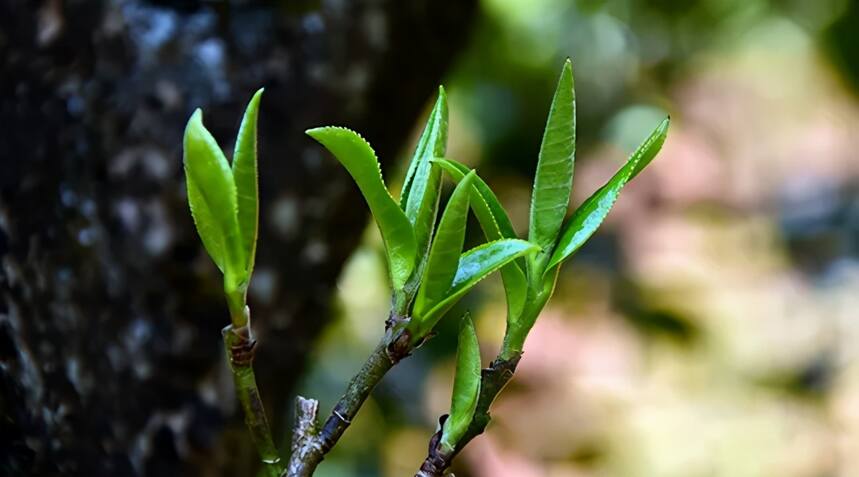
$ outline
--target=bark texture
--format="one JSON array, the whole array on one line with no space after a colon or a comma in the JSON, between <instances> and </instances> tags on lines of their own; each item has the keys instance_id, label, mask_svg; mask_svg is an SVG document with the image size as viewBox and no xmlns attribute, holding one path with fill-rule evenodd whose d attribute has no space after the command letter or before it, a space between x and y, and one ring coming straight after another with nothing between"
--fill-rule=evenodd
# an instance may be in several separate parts
<instances>
[{"instance_id":1,"label":"bark texture","mask_svg":"<svg viewBox=\"0 0 859 477\"><path fill-rule=\"evenodd\" d=\"M0 351L0 475L168 476L173 475L251 475L257 462L235 401L221 346L220 329L229 322L218 273L201 247L187 209L181 166L181 137L185 121L196 106L204 108L204 121L226 150L231 150L244 105L256 88L266 86L260 117L260 165L261 223L256 273L249 294L258 346L255 364L262 397L269 407L278 444L288 445L290 391L315 336L326 323L330 293L344 261L356 244L367 219L362 199L346 173L302 132L309 127L335 123L356 129L370 140L383 162L390 162L402 147L414 121L463 42L475 9L475 0L282 1L3 0L0 7Z\"/></svg>"}]
</instances>

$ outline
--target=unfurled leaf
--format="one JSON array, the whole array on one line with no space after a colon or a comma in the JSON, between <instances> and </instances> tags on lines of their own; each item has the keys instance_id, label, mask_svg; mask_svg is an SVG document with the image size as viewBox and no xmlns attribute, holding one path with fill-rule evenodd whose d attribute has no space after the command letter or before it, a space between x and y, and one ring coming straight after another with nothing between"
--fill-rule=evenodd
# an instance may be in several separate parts
<instances>
[{"instance_id":1,"label":"unfurled leaf","mask_svg":"<svg viewBox=\"0 0 859 477\"><path fill-rule=\"evenodd\" d=\"M413 336L416 340L426 335L449 309L480 281L488 275L518 258L539 251L539 247L526 241L517 239L503 239L478 246L461 255L455 276L450 288L447 292L445 298L428 310L416 316L416 321L421 326L415 326Z\"/></svg>"},{"instance_id":2,"label":"unfurled leaf","mask_svg":"<svg viewBox=\"0 0 859 477\"><path fill-rule=\"evenodd\" d=\"M248 280L252 273L254 264L258 230L258 183L257 160L257 123L259 107L263 89L259 89L249 102L240 126L234 150L232 169L237 194L238 222L242 245L246 260L246 267Z\"/></svg>"},{"instance_id":3,"label":"unfurled leaf","mask_svg":"<svg viewBox=\"0 0 859 477\"><path fill-rule=\"evenodd\" d=\"M446 452L452 452L459 441L464 435L473 417L477 404L480 391L481 379L481 360L478 340L474 326L470 317L467 313L463 318L461 323L458 340L456 368L452 393L449 417L445 420L442 430L441 445Z\"/></svg>"},{"instance_id":4,"label":"unfurled leaf","mask_svg":"<svg viewBox=\"0 0 859 477\"><path fill-rule=\"evenodd\" d=\"M412 312L415 317L421 317L422 313L443 299L450 288L456 274L460 255L462 251L472 182L476 174L472 172L461 181L454 190L449 200L441 219L434 238Z\"/></svg>"},{"instance_id":5,"label":"unfurled leaf","mask_svg":"<svg viewBox=\"0 0 859 477\"><path fill-rule=\"evenodd\" d=\"M186 127L184 138L184 166L186 177L190 209L197 229L205 248L220 270L235 284L240 281L245 269L245 261L240 238L237 219L237 199L236 188L228 162L216 141L202 123L202 113L199 109L194 112Z\"/></svg>"},{"instance_id":6,"label":"unfurled leaf","mask_svg":"<svg viewBox=\"0 0 859 477\"><path fill-rule=\"evenodd\" d=\"M583 245L597 229L603 221L616 201L623 186L651 162L661 148L666 138L670 121L667 117L637 149L622 168L602 187L582 203L565 225L563 233L546 268L547 272L568 258Z\"/></svg>"},{"instance_id":7,"label":"unfurled leaf","mask_svg":"<svg viewBox=\"0 0 859 477\"><path fill-rule=\"evenodd\" d=\"M480 177L476 176L474 181L471 206L481 226L487 241L494 241L503 238L515 238L515 234L507 214L494 193ZM512 319L518 316L522 310L527 292L527 281L523 270L515 261L503 267L500 272L503 280L508 307L508 317ZM467 166L451 160L443 159L434 159L434 163L438 164L458 183L470 170Z\"/></svg>"},{"instance_id":8,"label":"unfurled leaf","mask_svg":"<svg viewBox=\"0 0 859 477\"><path fill-rule=\"evenodd\" d=\"M389 193L383 181L379 164L374 152L369 144L358 134L345 128L335 127L323 127L308 130L307 134L314 138L324 146L343 164L355 181L365 198L378 225L386 248L392 283L395 290L401 290L414 269L417 250L414 232L411 224L403 211Z\"/></svg>"},{"instance_id":9,"label":"unfurled leaf","mask_svg":"<svg viewBox=\"0 0 859 477\"><path fill-rule=\"evenodd\" d=\"M568 208L573 177L575 142L575 102L571 61L567 60L563 68L552 102L540 150L531 201L529 228L529 241L538 245L548 253L554 245Z\"/></svg>"}]
</instances>

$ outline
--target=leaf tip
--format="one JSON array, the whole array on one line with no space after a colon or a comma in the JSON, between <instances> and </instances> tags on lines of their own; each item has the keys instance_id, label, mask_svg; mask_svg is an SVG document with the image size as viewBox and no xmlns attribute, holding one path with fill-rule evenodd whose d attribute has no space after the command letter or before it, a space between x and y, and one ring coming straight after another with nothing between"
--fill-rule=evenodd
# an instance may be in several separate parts
<instances>
[{"instance_id":1,"label":"leaf tip","mask_svg":"<svg viewBox=\"0 0 859 477\"><path fill-rule=\"evenodd\" d=\"M196 108L190 117L187 123L185 132L187 136L192 126L202 126L202 116L203 112L202 112L201 108Z\"/></svg>"},{"instance_id":2,"label":"leaf tip","mask_svg":"<svg viewBox=\"0 0 859 477\"><path fill-rule=\"evenodd\" d=\"M196 108L189 119L184 132L183 145L186 152L189 146L189 142L200 138L201 130L205 132L205 126L203 125L202 118L203 113L200 108Z\"/></svg>"},{"instance_id":3,"label":"leaf tip","mask_svg":"<svg viewBox=\"0 0 859 477\"><path fill-rule=\"evenodd\" d=\"M312 128L305 130L305 134L319 141L319 137L322 136L329 127L314 127L316 128Z\"/></svg>"},{"instance_id":4,"label":"leaf tip","mask_svg":"<svg viewBox=\"0 0 859 477\"><path fill-rule=\"evenodd\" d=\"M567 57L564 63L562 71L562 76L566 77L568 76L572 81L573 72L572 61L570 57Z\"/></svg>"},{"instance_id":5,"label":"leaf tip","mask_svg":"<svg viewBox=\"0 0 859 477\"><path fill-rule=\"evenodd\" d=\"M460 325L460 333L469 333L467 334L475 333L473 321L469 311L465 311L461 318Z\"/></svg>"},{"instance_id":6,"label":"leaf tip","mask_svg":"<svg viewBox=\"0 0 859 477\"><path fill-rule=\"evenodd\" d=\"M264 92L265 87L261 87L254 93L248 105L247 110L249 111L253 110L255 112L259 107L260 101L261 103L261 98Z\"/></svg>"}]
</instances>

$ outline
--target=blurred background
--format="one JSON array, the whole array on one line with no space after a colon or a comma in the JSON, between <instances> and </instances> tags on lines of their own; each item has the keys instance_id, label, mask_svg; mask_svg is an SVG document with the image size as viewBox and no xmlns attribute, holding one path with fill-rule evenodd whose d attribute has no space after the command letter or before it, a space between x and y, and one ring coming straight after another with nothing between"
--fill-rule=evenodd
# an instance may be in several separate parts
<instances>
[{"instance_id":1,"label":"blurred background","mask_svg":"<svg viewBox=\"0 0 859 477\"><path fill-rule=\"evenodd\" d=\"M194 107L203 105L209 125L227 148L252 87L267 86L261 113L262 243L250 299L261 341L260 380L282 443L287 443L293 394L317 397L327 411L380 337L389 302L381 242L347 176L300 133L323 122L348 125L364 133L384 161L386 180L396 190L439 82L449 91L451 157L476 167L498 194L522 236L526 233L530 188L546 113L564 57L572 57L577 93L578 137L573 206L599 187L666 113L673 118L668 140L655 162L627 188L602 228L562 270L556 293L529 337L516 377L495 403L489 431L471 443L452 470L460 477L850 477L859 475L859 5L850 0L493 0L437 2L327 1L234 2L42 2L37 9L9 0L7 16L0 15L0 58L4 63L0 141L0 254L3 258L0 318L1 468L11 475L219 475L253 468L224 374L218 339L225 317L215 272L197 242L183 202L179 142L182 124ZM448 409L458 315L468 309L476 319L485 364L493 358L503 335L505 308L500 280L493 276L474 291L441 323L438 335L388 375L316 475L327 477L412 475L422 460L438 417ZM88 7L106 17L78 56L65 36ZM10 19L33 13L32 29ZM472 222L470 242L481 240Z\"/></svg>"}]
</instances>

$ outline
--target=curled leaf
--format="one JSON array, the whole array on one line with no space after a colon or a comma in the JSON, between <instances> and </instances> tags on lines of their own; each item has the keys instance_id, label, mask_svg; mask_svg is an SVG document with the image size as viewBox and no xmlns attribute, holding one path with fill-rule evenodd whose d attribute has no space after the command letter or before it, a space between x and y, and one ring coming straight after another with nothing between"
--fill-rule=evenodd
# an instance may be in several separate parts
<instances>
[{"instance_id":1,"label":"curled leaf","mask_svg":"<svg viewBox=\"0 0 859 477\"><path fill-rule=\"evenodd\" d=\"M430 160L436 157L441 157L445 155L448 132L448 108L445 90L440 86L437 100L428 118L427 122L414 152L404 183L400 201L402 207L411 221L415 223L419 209L424 201L424 197L427 192L432 192L432 189L427 187L430 173Z\"/></svg>"},{"instance_id":2,"label":"curled leaf","mask_svg":"<svg viewBox=\"0 0 859 477\"><path fill-rule=\"evenodd\" d=\"M422 313L443 299L450 288L456 274L459 257L463 246L472 182L476 174L470 173L455 188L449 200L441 219L433 241L413 309L413 317L420 317Z\"/></svg>"},{"instance_id":3,"label":"curled leaf","mask_svg":"<svg viewBox=\"0 0 859 477\"><path fill-rule=\"evenodd\" d=\"M414 152L403 188L400 204L413 226L417 248L417 257L415 271L406 286L406 301L411 301L419 284L428 258L429 248L437 216L441 182L441 171L430 163L431 159L438 155L443 155L446 148L448 121L448 111L446 97L443 87L439 87L439 95Z\"/></svg>"},{"instance_id":4,"label":"curled leaf","mask_svg":"<svg viewBox=\"0 0 859 477\"><path fill-rule=\"evenodd\" d=\"M478 338L471 317L467 314L462 318L458 339L456 370L452 392L450 412L448 417L444 422L440 444L446 452L453 452L458 442L464 435L474 415L479 397L481 381L481 362Z\"/></svg>"}]
</instances>

